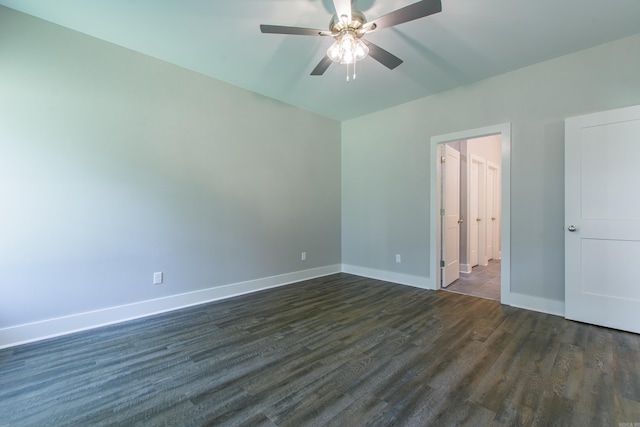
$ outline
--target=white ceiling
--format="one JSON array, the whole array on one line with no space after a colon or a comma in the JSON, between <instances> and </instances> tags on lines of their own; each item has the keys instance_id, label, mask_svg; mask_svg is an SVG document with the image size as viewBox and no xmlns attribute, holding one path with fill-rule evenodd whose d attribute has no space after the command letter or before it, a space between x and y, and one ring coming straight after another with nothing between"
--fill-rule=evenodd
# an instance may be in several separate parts
<instances>
[{"instance_id":1,"label":"white ceiling","mask_svg":"<svg viewBox=\"0 0 640 427\"><path fill-rule=\"evenodd\" d=\"M258 24L269 24L327 29L333 10L333 0L0 0L0 4L276 99L339 120L345 120L519 68L640 32L640 0L442 0L442 13L369 34L365 37L405 61L392 72L369 57L358 64L357 80L346 83L346 66L333 64L321 78L309 75L332 42L332 38L262 34ZM364 12L370 21L416 0L356 0L354 7Z\"/></svg>"}]
</instances>

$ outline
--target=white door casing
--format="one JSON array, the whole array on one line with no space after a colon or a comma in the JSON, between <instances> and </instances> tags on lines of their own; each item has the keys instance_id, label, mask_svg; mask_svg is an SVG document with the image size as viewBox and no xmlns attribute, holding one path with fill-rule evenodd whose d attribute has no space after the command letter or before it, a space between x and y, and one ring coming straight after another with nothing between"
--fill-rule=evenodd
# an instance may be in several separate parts
<instances>
[{"instance_id":1,"label":"white door casing","mask_svg":"<svg viewBox=\"0 0 640 427\"><path fill-rule=\"evenodd\" d=\"M441 285L441 269L439 265L441 257L441 232L439 211L441 207L441 183L439 146L444 143L465 140L492 135L500 135L501 139L500 184L501 231L500 238L501 264L501 294L500 299L503 304L510 305L512 301L510 278L511 263L510 251L511 229L510 231L511 218L510 214L511 208L510 194L511 190L511 124L507 122L480 128L470 129L440 135L432 136L430 140L430 187L429 205L431 213L429 223L430 237L430 247L429 266L432 278L429 289L439 289ZM467 225L469 221L465 218Z\"/></svg>"},{"instance_id":2,"label":"white door casing","mask_svg":"<svg viewBox=\"0 0 640 427\"><path fill-rule=\"evenodd\" d=\"M446 144L442 144L442 155L446 161L442 164L442 180L443 184L442 199L443 197L442 206L444 206L443 225L442 259L444 266L442 274L442 286L446 287L454 281L458 279L460 274L460 212L460 152Z\"/></svg>"},{"instance_id":3,"label":"white door casing","mask_svg":"<svg viewBox=\"0 0 640 427\"><path fill-rule=\"evenodd\" d=\"M640 257L640 169L637 162L640 157L640 106L569 118L565 122L565 318L633 332L640 333L640 284L635 263Z\"/></svg>"}]
</instances>

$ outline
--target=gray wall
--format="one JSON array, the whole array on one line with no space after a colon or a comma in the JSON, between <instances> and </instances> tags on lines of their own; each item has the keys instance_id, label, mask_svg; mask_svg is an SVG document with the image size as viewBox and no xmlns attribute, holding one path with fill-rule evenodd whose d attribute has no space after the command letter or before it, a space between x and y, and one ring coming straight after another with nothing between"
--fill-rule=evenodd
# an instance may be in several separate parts
<instances>
[{"instance_id":1,"label":"gray wall","mask_svg":"<svg viewBox=\"0 0 640 427\"><path fill-rule=\"evenodd\" d=\"M430 277L429 228L429 193L430 137L508 122L512 123L511 180L511 292L560 301L564 298L564 192L564 117L585 113L640 104L640 34L632 37L548 61L453 90L345 122L342 126L342 264L421 277ZM394 263L395 253L402 253L402 263Z\"/></svg>"},{"instance_id":2,"label":"gray wall","mask_svg":"<svg viewBox=\"0 0 640 427\"><path fill-rule=\"evenodd\" d=\"M257 95L186 70L0 7L0 328L275 275L337 264L341 262L340 229L340 123ZM165 283L159 286L152 285L152 272L164 271ZM307 262L300 262L300 251L307 251Z\"/></svg>"}]
</instances>

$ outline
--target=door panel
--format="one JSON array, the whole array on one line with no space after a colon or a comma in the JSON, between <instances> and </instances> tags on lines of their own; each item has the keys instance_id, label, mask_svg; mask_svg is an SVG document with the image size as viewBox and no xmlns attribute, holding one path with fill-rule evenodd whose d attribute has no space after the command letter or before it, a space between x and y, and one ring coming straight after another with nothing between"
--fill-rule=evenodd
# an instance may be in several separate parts
<instances>
[{"instance_id":1,"label":"door panel","mask_svg":"<svg viewBox=\"0 0 640 427\"><path fill-rule=\"evenodd\" d=\"M589 190L583 192L581 206L583 218L596 220L600 219L619 220L638 219L638 163L640 151L640 138L632 136L638 129L638 121L598 126L583 130L583 137L581 142L582 162L581 188ZM606 142L606 149L602 146Z\"/></svg>"},{"instance_id":2,"label":"door panel","mask_svg":"<svg viewBox=\"0 0 640 427\"><path fill-rule=\"evenodd\" d=\"M640 200L638 187L640 172L637 161L640 157L640 106L566 119L565 151L565 264L565 316L570 319L640 333L640 291L635 263L640 257Z\"/></svg>"},{"instance_id":3,"label":"door panel","mask_svg":"<svg viewBox=\"0 0 640 427\"><path fill-rule=\"evenodd\" d=\"M444 146L445 154L445 162L442 166L444 171L444 201L443 206L445 207L444 224L444 237L443 247L445 265L442 286L447 286L459 278L460 268L459 253L460 255L460 226L459 222L460 216L460 152L445 144Z\"/></svg>"},{"instance_id":4,"label":"door panel","mask_svg":"<svg viewBox=\"0 0 640 427\"><path fill-rule=\"evenodd\" d=\"M583 262L581 268L582 283L581 288L582 293L592 295L596 297L608 297L624 299L640 300L640 288L637 281L632 279L637 276L637 268L635 263L628 261L640 259L640 242L620 240L583 239L581 248Z\"/></svg>"}]
</instances>

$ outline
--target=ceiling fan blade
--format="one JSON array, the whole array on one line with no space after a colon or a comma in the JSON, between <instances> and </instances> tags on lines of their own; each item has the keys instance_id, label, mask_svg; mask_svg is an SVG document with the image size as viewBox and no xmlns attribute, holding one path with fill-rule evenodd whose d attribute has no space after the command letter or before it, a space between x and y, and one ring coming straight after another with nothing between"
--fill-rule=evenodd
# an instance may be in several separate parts
<instances>
[{"instance_id":1,"label":"ceiling fan blade","mask_svg":"<svg viewBox=\"0 0 640 427\"><path fill-rule=\"evenodd\" d=\"M362 40L369 49L369 56L381 63L383 65L392 70L393 69L400 65L403 61L399 58L375 44L363 39Z\"/></svg>"},{"instance_id":2,"label":"ceiling fan blade","mask_svg":"<svg viewBox=\"0 0 640 427\"><path fill-rule=\"evenodd\" d=\"M323 58L314 69L311 73L312 76L318 76L323 75L325 71L326 71L333 61L327 56L325 55Z\"/></svg>"},{"instance_id":3,"label":"ceiling fan blade","mask_svg":"<svg viewBox=\"0 0 640 427\"><path fill-rule=\"evenodd\" d=\"M441 0L422 0L390 13L382 16L374 20L367 23L364 28L367 32L379 29L393 26L431 15L442 11Z\"/></svg>"},{"instance_id":4,"label":"ceiling fan blade","mask_svg":"<svg viewBox=\"0 0 640 427\"><path fill-rule=\"evenodd\" d=\"M342 16L347 16L347 23L350 23L352 19L351 12L351 0L333 0L334 5L336 12L337 17L342 21Z\"/></svg>"},{"instance_id":5,"label":"ceiling fan blade","mask_svg":"<svg viewBox=\"0 0 640 427\"><path fill-rule=\"evenodd\" d=\"M259 26L262 33L278 34L295 35L322 36L330 36L331 32L324 30L315 29L298 27L280 26L274 25L265 25L263 24Z\"/></svg>"}]
</instances>

